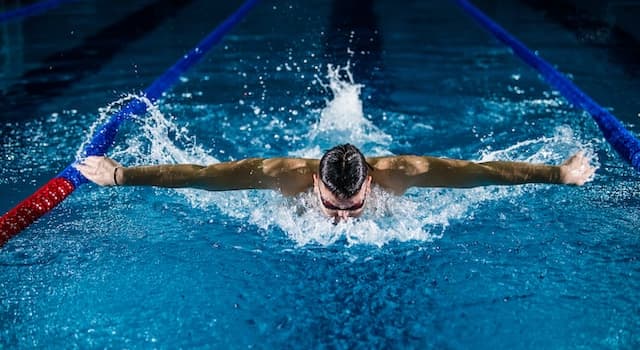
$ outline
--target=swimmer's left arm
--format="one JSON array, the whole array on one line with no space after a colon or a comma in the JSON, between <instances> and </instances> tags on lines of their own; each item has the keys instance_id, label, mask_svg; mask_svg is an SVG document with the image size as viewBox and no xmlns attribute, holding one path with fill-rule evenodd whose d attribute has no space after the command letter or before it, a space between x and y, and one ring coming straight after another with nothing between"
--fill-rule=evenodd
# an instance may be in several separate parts
<instances>
[{"instance_id":1,"label":"swimmer's left arm","mask_svg":"<svg viewBox=\"0 0 640 350\"><path fill-rule=\"evenodd\" d=\"M582 152L578 152L560 165L552 165L505 161L479 162L442 158L418 156L404 156L379 158L372 161L375 170L372 173L374 181L396 193L403 193L408 187L443 187L466 188L491 185L513 185L529 183L544 183L582 185L591 179L595 171Z\"/></svg>"}]
</instances>

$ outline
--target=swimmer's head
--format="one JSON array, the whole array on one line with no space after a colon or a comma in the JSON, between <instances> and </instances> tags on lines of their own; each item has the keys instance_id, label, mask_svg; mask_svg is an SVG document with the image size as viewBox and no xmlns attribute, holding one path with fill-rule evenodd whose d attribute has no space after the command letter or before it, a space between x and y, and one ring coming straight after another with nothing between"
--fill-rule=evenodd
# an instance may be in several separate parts
<instances>
[{"instance_id":1,"label":"swimmer's head","mask_svg":"<svg viewBox=\"0 0 640 350\"><path fill-rule=\"evenodd\" d=\"M314 186L322 205L325 214L336 219L359 216L363 211L365 199L370 187L371 178L368 174L369 166L363 154L354 146L350 144L342 144L327 151L320 160L318 175L314 175Z\"/></svg>"}]
</instances>

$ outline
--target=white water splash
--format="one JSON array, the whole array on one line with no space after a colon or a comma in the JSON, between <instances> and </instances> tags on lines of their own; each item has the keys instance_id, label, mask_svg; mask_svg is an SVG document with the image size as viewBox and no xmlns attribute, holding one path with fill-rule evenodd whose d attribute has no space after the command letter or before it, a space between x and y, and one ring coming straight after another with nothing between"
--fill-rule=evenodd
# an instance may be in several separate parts
<instances>
[{"instance_id":1,"label":"white water splash","mask_svg":"<svg viewBox=\"0 0 640 350\"><path fill-rule=\"evenodd\" d=\"M574 131L568 125L559 125L554 130L554 134L549 137L543 136L539 138L517 142L518 143L500 150L482 150L479 161L511 160L535 163L560 164L569 156L579 151L583 151L587 157L597 169L600 165L596 156L594 148L592 144L582 142L574 135Z\"/></svg>"},{"instance_id":2,"label":"white water splash","mask_svg":"<svg viewBox=\"0 0 640 350\"><path fill-rule=\"evenodd\" d=\"M452 222L474 218L474 209L484 202L519 196L532 188L527 186L509 187L492 186L472 189L411 189L405 196L393 196L375 187L368 199L363 217L334 225L333 220L323 216L317 198L311 191L292 198L286 198L273 191L253 191L214 192L186 189L172 190L184 196L192 206L214 212L217 216L230 217L248 222L270 234L283 233L298 245L316 244L327 245L343 241L347 244L367 244L381 246L392 241L429 241L441 237ZM290 154L296 156L319 157L323 154L319 144L329 147L338 143L349 142L361 147L369 155L387 154L392 138L380 130L363 116L359 85L354 84L349 73L346 80L340 80L340 67L334 69L330 66L327 85L334 96L320 112L312 111L307 113L318 113L320 119L309 129L309 146ZM145 101L150 110L144 118L134 118L140 130L126 138L126 145L115 149L111 156L130 160L126 165L151 163L186 163L209 164L219 162L190 137L186 128L177 126L172 118L166 116L149 102ZM554 136L522 141L501 150L481 150L480 161L503 159L550 163L558 163L573 151L587 146L577 141L569 127L558 127Z\"/></svg>"},{"instance_id":3,"label":"white water splash","mask_svg":"<svg viewBox=\"0 0 640 350\"><path fill-rule=\"evenodd\" d=\"M315 111L318 117L317 121L310 129L307 135L308 146L301 150L289 153L294 156L309 157L320 157L323 153L321 148L327 149L339 144L350 143L369 153L373 152L378 155L389 154L387 150L392 141L392 137L381 130L364 116L363 104L360 97L362 85L355 83L349 67L327 65L327 71L326 82L318 78L319 83L331 94L331 98L327 99L325 107L319 111Z\"/></svg>"},{"instance_id":4,"label":"white water splash","mask_svg":"<svg viewBox=\"0 0 640 350\"><path fill-rule=\"evenodd\" d=\"M214 158L209 156L207 150L197 145L195 138L189 136L187 127L178 127L172 117L166 116L147 97L129 94L99 110L99 116L94 124L90 128L87 139L81 144L76 153L77 160L82 158L84 149L97 129L106 122L123 107L132 101L137 100L145 104L147 108L146 114L141 116L132 116L130 120L124 123L132 122L136 124L135 131L128 135L124 135L125 145L115 145L109 155L113 158L128 160L134 162L127 165L144 164L177 163L186 163L196 160L209 162L219 162Z\"/></svg>"}]
</instances>

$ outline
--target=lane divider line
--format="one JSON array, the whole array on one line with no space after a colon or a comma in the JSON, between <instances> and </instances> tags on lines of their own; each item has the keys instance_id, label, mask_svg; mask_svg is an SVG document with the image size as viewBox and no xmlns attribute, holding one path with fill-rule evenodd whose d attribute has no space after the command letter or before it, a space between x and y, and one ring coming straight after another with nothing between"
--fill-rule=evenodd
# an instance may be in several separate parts
<instances>
[{"instance_id":1,"label":"lane divider line","mask_svg":"<svg viewBox=\"0 0 640 350\"><path fill-rule=\"evenodd\" d=\"M29 5L0 13L0 23L18 19L37 15L54 8L62 4L68 2L77 1L79 0L44 0L39 2Z\"/></svg>"},{"instance_id":2,"label":"lane divider line","mask_svg":"<svg viewBox=\"0 0 640 350\"><path fill-rule=\"evenodd\" d=\"M553 67L546 61L531 51L521 42L468 1L464 0L456 0L463 10L480 24L486 30L503 43L511 48L514 54L530 66L538 71L548 83L557 90L570 102L575 106L588 112L596 122L606 139L622 158L638 171L640 171L640 141L630 131L626 129L620 121L608 111L599 105L571 81Z\"/></svg>"},{"instance_id":3,"label":"lane divider line","mask_svg":"<svg viewBox=\"0 0 640 350\"><path fill-rule=\"evenodd\" d=\"M79 186L89 181L74 168L72 163L59 174L0 218L0 247L12 237L22 231L39 218L50 211L70 195ZM173 86L184 72L200 61L205 54L220 41L235 25L239 23L260 0L248 0L220 24L194 47L148 87L144 92L147 98L153 102L158 100L162 94ZM112 116L105 124L95 131L91 141L85 147L84 152L85 156L105 154L112 145L121 124L133 115L138 115L146 112L146 105L137 99L126 105L117 113Z\"/></svg>"}]
</instances>

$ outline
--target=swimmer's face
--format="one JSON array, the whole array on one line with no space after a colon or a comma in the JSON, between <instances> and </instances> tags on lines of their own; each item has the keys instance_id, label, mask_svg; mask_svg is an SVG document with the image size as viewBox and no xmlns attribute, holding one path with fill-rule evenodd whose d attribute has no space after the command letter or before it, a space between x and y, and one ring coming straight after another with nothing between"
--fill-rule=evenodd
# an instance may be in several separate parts
<instances>
[{"instance_id":1,"label":"swimmer's face","mask_svg":"<svg viewBox=\"0 0 640 350\"><path fill-rule=\"evenodd\" d=\"M320 206L324 214L335 219L335 221L345 220L350 217L358 217L363 213L365 205L366 198L370 190L371 179L370 175L363 184L359 192L352 197L343 199L337 197L327 189L323 182L314 173L314 189L320 202Z\"/></svg>"}]
</instances>

